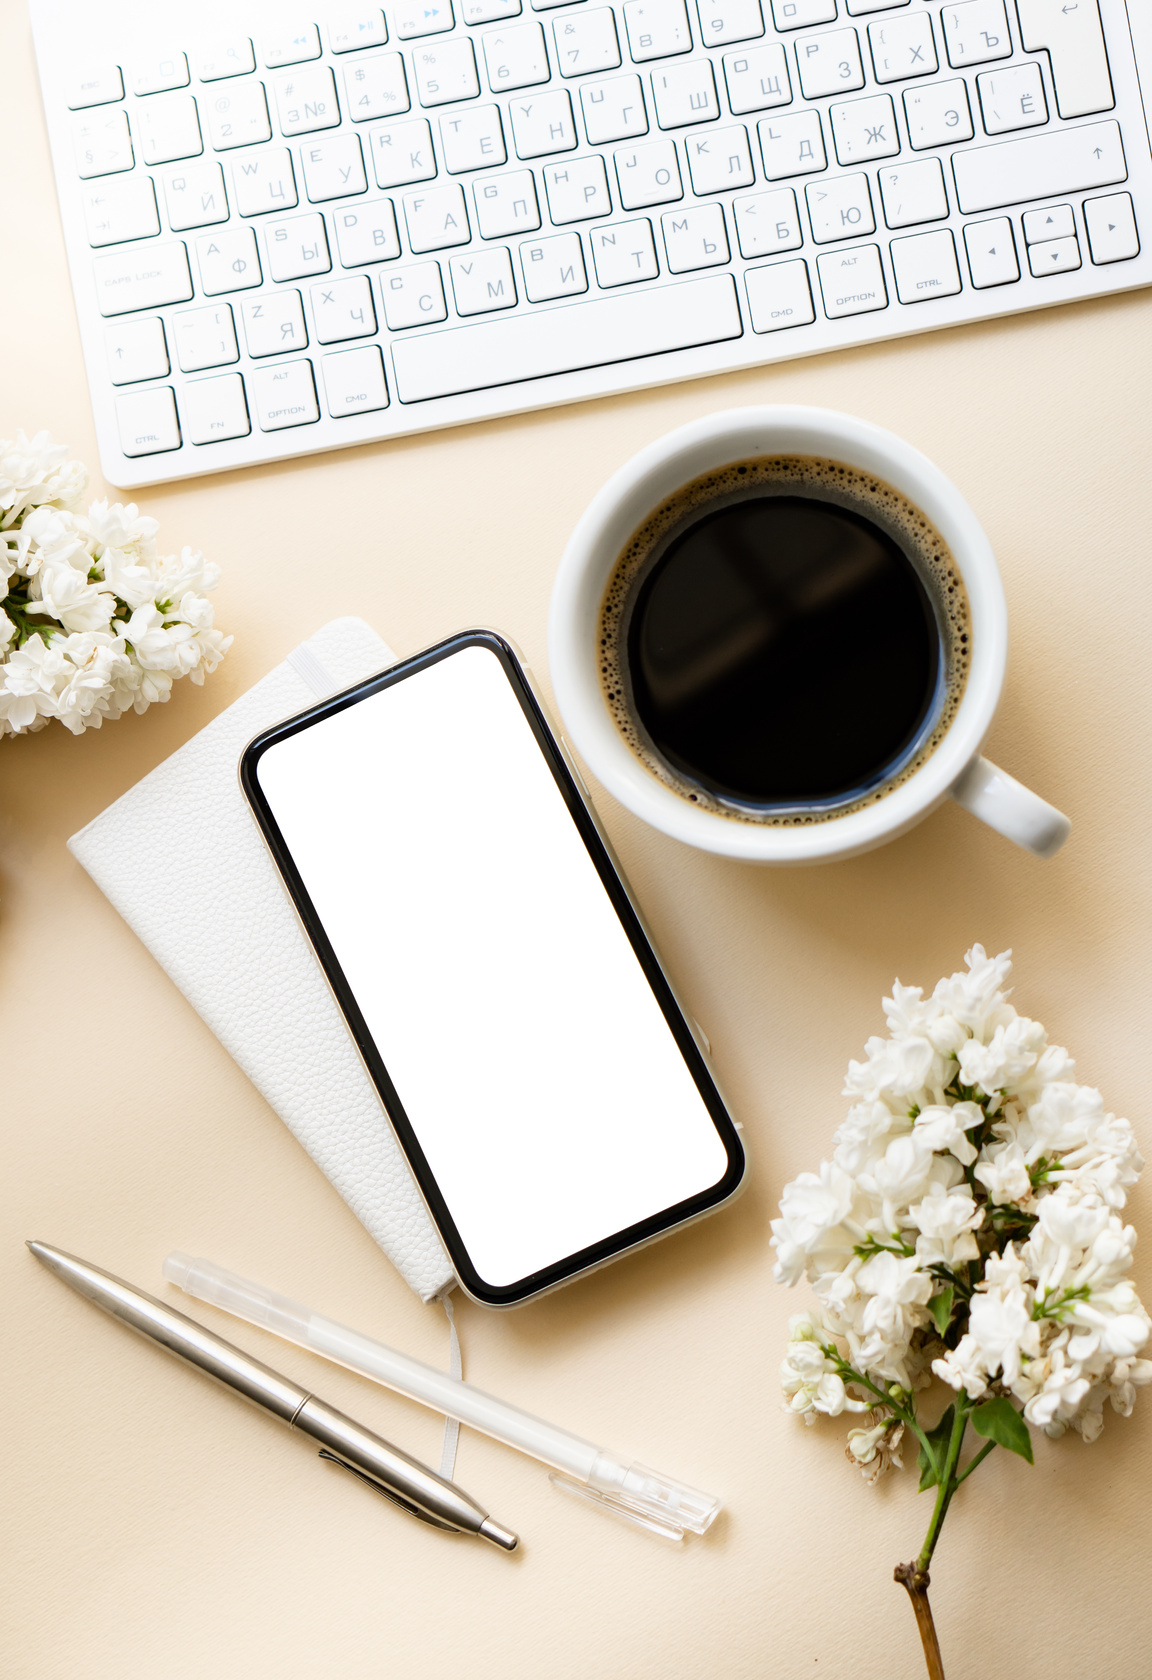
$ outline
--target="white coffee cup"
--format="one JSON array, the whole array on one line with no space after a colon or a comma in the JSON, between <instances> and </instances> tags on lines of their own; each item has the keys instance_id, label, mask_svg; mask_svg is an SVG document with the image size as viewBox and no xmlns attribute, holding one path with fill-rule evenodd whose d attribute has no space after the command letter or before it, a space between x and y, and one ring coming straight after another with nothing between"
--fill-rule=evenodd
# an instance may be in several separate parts
<instances>
[{"instance_id":1,"label":"white coffee cup","mask_svg":"<svg viewBox=\"0 0 1152 1680\"><path fill-rule=\"evenodd\" d=\"M771 864L795 864L844 858L870 849L908 830L950 797L1000 833L1040 857L1052 856L1071 830L1068 818L979 754L1001 695L1007 652L1007 610L1000 576L988 538L958 490L931 461L897 436L846 414L802 406L763 406L724 411L691 423L648 446L619 469L588 506L566 547L554 586L549 619L549 658L555 697L571 740L599 781L625 806L658 829L689 844L730 857ZM935 749L919 768L874 803L809 824L775 825L730 819L691 803L647 770L615 725L599 680L598 640L601 605L609 578L632 533L665 498L706 471L747 459L777 454L827 458L864 470L896 488L928 517L947 542L964 582L970 604L972 651L967 683L955 716Z\"/></svg>"}]
</instances>

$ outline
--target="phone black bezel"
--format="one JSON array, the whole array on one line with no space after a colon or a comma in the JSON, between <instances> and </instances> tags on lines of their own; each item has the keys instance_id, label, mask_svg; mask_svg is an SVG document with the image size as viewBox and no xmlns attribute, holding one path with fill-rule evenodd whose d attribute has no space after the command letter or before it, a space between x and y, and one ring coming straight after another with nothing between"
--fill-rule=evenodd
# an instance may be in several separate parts
<instances>
[{"instance_id":1,"label":"phone black bezel","mask_svg":"<svg viewBox=\"0 0 1152 1680\"><path fill-rule=\"evenodd\" d=\"M489 1306L510 1307L570 1280L717 1208L740 1189L746 1162L740 1137L594 820L511 645L494 631L474 630L458 634L355 685L258 734L243 752L238 769L241 787L338 1004L462 1285L470 1296ZM498 659L654 993L727 1153L727 1169L713 1187L510 1285L491 1285L478 1274L462 1241L403 1106L258 782L258 766L263 753L275 744L471 646L483 646Z\"/></svg>"}]
</instances>

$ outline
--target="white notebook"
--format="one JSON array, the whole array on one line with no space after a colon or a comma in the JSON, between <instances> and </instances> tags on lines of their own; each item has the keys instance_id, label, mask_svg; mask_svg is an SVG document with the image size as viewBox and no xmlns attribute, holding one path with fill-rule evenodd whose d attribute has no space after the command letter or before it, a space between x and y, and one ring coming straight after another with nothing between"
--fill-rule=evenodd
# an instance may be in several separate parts
<instances>
[{"instance_id":1,"label":"white notebook","mask_svg":"<svg viewBox=\"0 0 1152 1680\"><path fill-rule=\"evenodd\" d=\"M453 1286L455 1276L375 1093L238 789L237 766L242 749L258 731L393 663L395 655L362 619L344 618L326 625L172 756L68 841L69 848L295 1136L414 1290L427 1301ZM201 884L197 891L172 893L172 860L179 859L181 878Z\"/></svg>"}]
</instances>

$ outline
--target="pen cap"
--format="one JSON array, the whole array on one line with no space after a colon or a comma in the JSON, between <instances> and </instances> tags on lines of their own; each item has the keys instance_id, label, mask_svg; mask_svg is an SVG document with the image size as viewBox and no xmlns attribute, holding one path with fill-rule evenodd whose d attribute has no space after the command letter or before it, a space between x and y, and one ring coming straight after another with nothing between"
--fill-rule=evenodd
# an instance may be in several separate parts
<instances>
[{"instance_id":1,"label":"pen cap","mask_svg":"<svg viewBox=\"0 0 1152 1680\"><path fill-rule=\"evenodd\" d=\"M625 1465L602 1452L597 1457L586 1485L605 1503L618 1509L619 1513L667 1528L702 1535L708 1530L722 1506L719 1499L671 1479L640 1464Z\"/></svg>"},{"instance_id":2,"label":"pen cap","mask_svg":"<svg viewBox=\"0 0 1152 1680\"><path fill-rule=\"evenodd\" d=\"M172 1252L163 1264L163 1276L192 1296L213 1304L260 1327L297 1340L308 1328L311 1316L290 1299L240 1277L206 1259L194 1258L180 1252Z\"/></svg>"}]
</instances>

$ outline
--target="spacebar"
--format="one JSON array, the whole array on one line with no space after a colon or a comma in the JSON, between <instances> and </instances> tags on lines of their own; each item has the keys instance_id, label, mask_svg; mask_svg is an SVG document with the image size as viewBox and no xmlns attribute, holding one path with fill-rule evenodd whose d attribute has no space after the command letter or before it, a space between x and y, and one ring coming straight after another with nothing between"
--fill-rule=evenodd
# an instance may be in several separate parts
<instances>
[{"instance_id":1,"label":"spacebar","mask_svg":"<svg viewBox=\"0 0 1152 1680\"><path fill-rule=\"evenodd\" d=\"M726 272L675 284L482 322L397 342L392 349L398 398L406 403L459 394L737 338L743 333L733 280Z\"/></svg>"}]
</instances>

